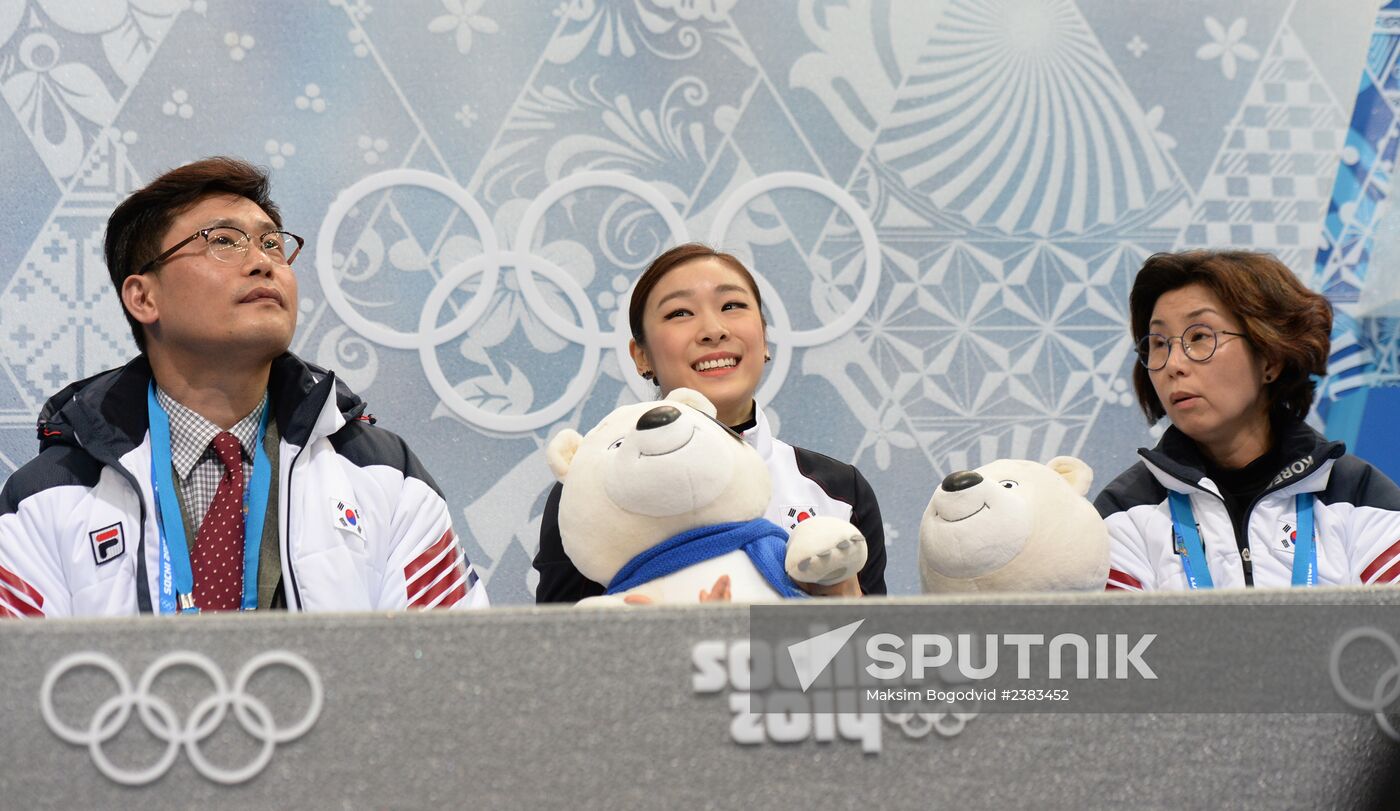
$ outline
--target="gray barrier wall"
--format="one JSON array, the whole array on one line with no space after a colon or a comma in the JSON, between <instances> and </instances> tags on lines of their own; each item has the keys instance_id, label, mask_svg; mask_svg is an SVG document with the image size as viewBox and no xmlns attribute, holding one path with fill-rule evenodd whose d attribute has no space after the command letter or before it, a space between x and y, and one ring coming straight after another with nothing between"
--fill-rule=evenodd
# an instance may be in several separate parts
<instances>
[{"instance_id":1,"label":"gray barrier wall","mask_svg":"<svg viewBox=\"0 0 1400 811\"><path fill-rule=\"evenodd\" d=\"M546 808L765 807L1034 807L1251 808L1391 807L1400 746L1375 716L1359 714L1006 714L885 717L859 733L825 716L746 719L742 702L731 690L695 690L694 645L706 640L745 640L750 613L740 606L593 612L563 608L501 609L475 614L220 617L0 623L0 805L6 808L219 807L261 808L522 807ZM1202 595L1201 601L1223 604L1306 605L1400 606L1400 590L1350 590ZM881 600L866 604L918 605L932 617L949 606L983 605L990 623L1029 604L1081 605L1094 600L1110 613L1131 605L1178 603L1184 598L1096 596L1019 600ZM1299 651L1299 668L1324 667L1310 651ZM1225 623L1202 632L1248 634ZM1400 613L1383 633L1400 637ZM1400 659L1380 680L1400 679Z\"/></svg>"}]
</instances>

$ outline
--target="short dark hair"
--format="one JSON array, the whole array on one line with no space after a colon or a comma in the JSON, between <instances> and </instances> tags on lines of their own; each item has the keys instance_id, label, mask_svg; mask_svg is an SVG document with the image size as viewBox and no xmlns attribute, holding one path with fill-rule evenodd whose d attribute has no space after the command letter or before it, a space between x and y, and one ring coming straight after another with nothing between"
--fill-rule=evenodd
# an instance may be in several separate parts
<instances>
[{"instance_id":1,"label":"short dark hair","mask_svg":"<svg viewBox=\"0 0 1400 811\"><path fill-rule=\"evenodd\" d=\"M129 196L117 206L108 219L105 240L105 259L111 280L120 298L123 282L159 254L163 237L177 216L206 197L225 194L247 198L259 206L280 230L282 224L279 209L270 198L270 182L266 171L243 160L223 156L207 158L172 169ZM141 326L122 306L138 348L145 352L145 337Z\"/></svg>"},{"instance_id":2,"label":"short dark hair","mask_svg":"<svg viewBox=\"0 0 1400 811\"><path fill-rule=\"evenodd\" d=\"M1257 252L1196 250L1177 253L1158 253L1148 258L1136 277L1128 300L1134 344L1149 332L1149 323L1157 300L1166 293L1194 283L1202 284L1213 292L1231 313L1239 318L1248 341L1263 358L1281 365L1279 376L1265 387L1270 409L1280 409L1298 419L1305 419L1311 408L1317 386L1312 377L1326 374L1333 314L1329 300L1304 286L1290 269L1271 254ZM1138 401L1150 424L1165 416L1165 410L1152 385L1147 369L1139 363L1134 365L1133 381Z\"/></svg>"},{"instance_id":3,"label":"short dark hair","mask_svg":"<svg viewBox=\"0 0 1400 811\"><path fill-rule=\"evenodd\" d=\"M755 280L750 272L738 258L698 242L680 244L664 252L654 259L638 280L630 301L628 317L632 337L639 346L646 347L643 319L646 302L651 292L664 276L679 266L695 260L709 258L719 260L734 270L743 278L754 297L761 321L766 326L766 319L763 314L761 295ZM660 386L660 381L653 379L655 385Z\"/></svg>"}]
</instances>

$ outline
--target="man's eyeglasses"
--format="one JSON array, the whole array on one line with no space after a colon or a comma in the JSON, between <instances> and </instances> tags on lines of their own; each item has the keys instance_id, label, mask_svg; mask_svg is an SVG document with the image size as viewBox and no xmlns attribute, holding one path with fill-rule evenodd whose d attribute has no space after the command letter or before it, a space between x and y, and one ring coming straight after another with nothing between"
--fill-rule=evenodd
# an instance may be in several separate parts
<instances>
[{"instance_id":1,"label":"man's eyeglasses","mask_svg":"<svg viewBox=\"0 0 1400 811\"><path fill-rule=\"evenodd\" d=\"M202 229L189 236L141 267L137 274L143 274L168 259L178 251L193 241L201 238L205 240L209 256L216 260L236 264L242 263L249 249L251 238L247 233L234 226L222 226ZM278 265L291 266L304 244L304 238L285 231L268 231L258 237L258 247L268 259Z\"/></svg>"},{"instance_id":2,"label":"man's eyeglasses","mask_svg":"<svg viewBox=\"0 0 1400 811\"><path fill-rule=\"evenodd\" d=\"M1183 352L1188 359L1198 362L1208 361L1213 355L1221 342L1217 335L1227 335L1248 338L1246 334L1222 330L1215 330L1206 324L1194 324L1187 327L1180 336L1167 336L1151 332L1137 343L1137 351L1141 364L1150 371L1156 371L1164 368L1168 361L1173 342L1180 342Z\"/></svg>"}]
</instances>

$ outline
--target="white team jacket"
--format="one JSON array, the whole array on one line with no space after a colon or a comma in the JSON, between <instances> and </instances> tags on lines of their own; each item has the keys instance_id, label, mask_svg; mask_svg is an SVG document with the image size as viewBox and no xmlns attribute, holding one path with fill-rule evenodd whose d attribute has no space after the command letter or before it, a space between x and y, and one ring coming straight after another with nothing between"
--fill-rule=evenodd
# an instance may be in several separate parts
<instances>
[{"instance_id":1,"label":"white team jacket","mask_svg":"<svg viewBox=\"0 0 1400 811\"><path fill-rule=\"evenodd\" d=\"M456 540L442 493L404 442L364 416L364 403L325 371L287 353L274 362L268 393L279 433L277 517L283 586L289 611L343 611L418 608L474 608L488 605L485 589ZM40 416L41 453L7 480L0 494L0 617L109 616L148 613L160 606L159 536L150 476L151 446L147 426L146 392L151 372L143 355L125 366L73 384L49 400ZM355 511L355 523L344 521L347 509Z\"/></svg>"},{"instance_id":2,"label":"white team jacket","mask_svg":"<svg viewBox=\"0 0 1400 811\"><path fill-rule=\"evenodd\" d=\"M1400 489L1372 465L1345 452L1344 444L1327 440L1299 421L1279 438L1290 460L1254 504L1247 520L1249 560L1254 586L1287 588L1291 585L1297 494L1313 493L1319 584L1380 584L1400 581ZM1224 503L1215 484L1204 474L1191 442L1173 426L1153 450L1140 449L1142 460L1110 483L1094 501L1111 534L1108 590L1186 590L1184 569L1174 549L1168 490L1188 495L1201 536L1210 573L1216 588L1244 588L1246 563Z\"/></svg>"}]
</instances>

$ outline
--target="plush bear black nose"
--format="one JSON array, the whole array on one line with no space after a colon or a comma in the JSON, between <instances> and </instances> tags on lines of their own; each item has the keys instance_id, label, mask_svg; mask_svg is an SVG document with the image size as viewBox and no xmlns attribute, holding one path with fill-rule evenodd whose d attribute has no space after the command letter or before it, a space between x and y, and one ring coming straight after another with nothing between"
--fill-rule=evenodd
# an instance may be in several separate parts
<instances>
[{"instance_id":1,"label":"plush bear black nose","mask_svg":"<svg viewBox=\"0 0 1400 811\"><path fill-rule=\"evenodd\" d=\"M671 424L681 417L681 411L674 406L664 405L648 410L638 420L636 426L638 430L648 430L662 427Z\"/></svg>"},{"instance_id":2,"label":"plush bear black nose","mask_svg":"<svg viewBox=\"0 0 1400 811\"><path fill-rule=\"evenodd\" d=\"M953 492L967 489L979 484L983 481L982 477L977 473L973 471L958 471L947 476L943 481L941 486L943 490Z\"/></svg>"}]
</instances>

